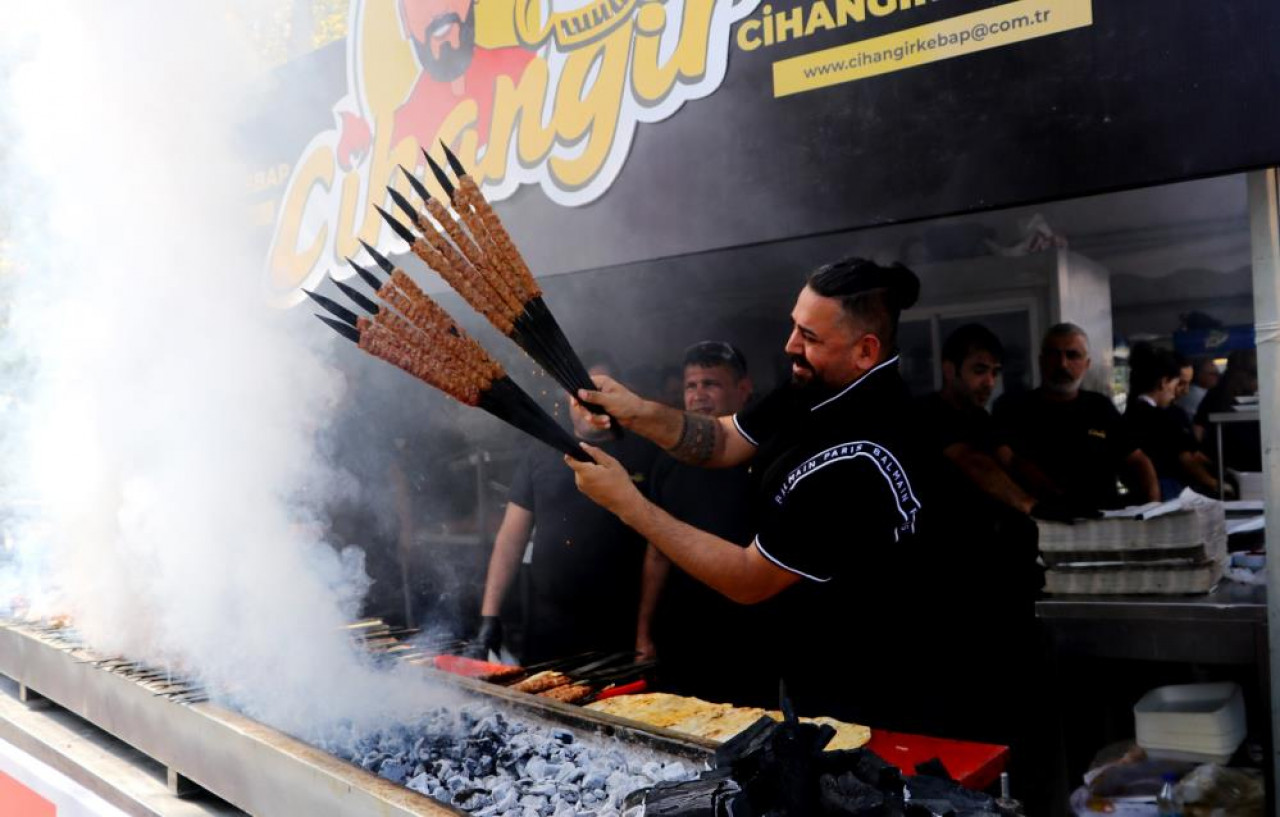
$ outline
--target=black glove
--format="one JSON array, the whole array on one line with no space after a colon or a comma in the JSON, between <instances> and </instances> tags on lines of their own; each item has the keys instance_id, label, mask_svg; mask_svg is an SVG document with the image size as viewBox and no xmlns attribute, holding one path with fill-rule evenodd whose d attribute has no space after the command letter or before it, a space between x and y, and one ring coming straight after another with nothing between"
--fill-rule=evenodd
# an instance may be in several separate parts
<instances>
[{"instance_id":1,"label":"black glove","mask_svg":"<svg viewBox=\"0 0 1280 817\"><path fill-rule=\"evenodd\" d=\"M1081 519L1096 519L1102 517L1102 512L1095 507L1064 497L1054 497L1037 501L1030 511L1032 517L1039 520L1069 524Z\"/></svg>"},{"instance_id":2,"label":"black glove","mask_svg":"<svg viewBox=\"0 0 1280 817\"><path fill-rule=\"evenodd\" d=\"M467 657L486 660L490 652L499 653L502 643L502 627L500 618L496 616L482 616L478 632L467 649Z\"/></svg>"}]
</instances>

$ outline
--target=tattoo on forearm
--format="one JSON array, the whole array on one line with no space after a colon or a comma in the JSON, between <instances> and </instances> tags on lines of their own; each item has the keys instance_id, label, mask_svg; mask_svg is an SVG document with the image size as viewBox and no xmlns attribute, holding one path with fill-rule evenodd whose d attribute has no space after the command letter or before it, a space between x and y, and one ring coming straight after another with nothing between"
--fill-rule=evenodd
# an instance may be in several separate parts
<instances>
[{"instance_id":1,"label":"tattoo on forearm","mask_svg":"<svg viewBox=\"0 0 1280 817\"><path fill-rule=\"evenodd\" d=\"M696 465L706 464L712 457L716 449L717 435L720 431L719 423L715 418L686 412L683 416L683 423L680 436L677 442L669 451L672 456L681 461Z\"/></svg>"}]
</instances>

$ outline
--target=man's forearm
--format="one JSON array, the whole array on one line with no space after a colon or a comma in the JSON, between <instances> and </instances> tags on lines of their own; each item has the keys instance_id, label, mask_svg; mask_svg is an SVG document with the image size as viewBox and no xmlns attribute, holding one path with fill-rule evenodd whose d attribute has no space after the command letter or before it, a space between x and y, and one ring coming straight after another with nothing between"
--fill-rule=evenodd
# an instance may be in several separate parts
<instances>
[{"instance_id":1,"label":"man's forearm","mask_svg":"<svg viewBox=\"0 0 1280 817\"><path fill-rule=\"evenodd\" d=\"M1211 474L1202 461L1189 451L1185 451L1180 454L1179 459L1190 484L1197 486L1211 494L1217 494L1220 490L1219 480Z\"/></svg>"},{"instance_id":2,"label":"man's forearm","mask_svg":"<svg viewBox=\"0 0 1280 817\"><path fill-rule=\"evenodd\" d=\"M1062 495L1062 491L1038 466L1024 457L1017 455L1009 446L1001 446L998 450L996 459L1008 473L1012 474L1020 485L1025 487L1035 497L1042 499Z\"/></svg>"},{"instance_id":3,"label":"man's forearm","mask_svg":"<svg viewBox=\"0 0 1280 817\"><path fill-rule=\"evenodd\" d=\"M981 490L997 500L1023 513L1030 513L1036 499L1022 489L991 456L966 444L959 443L949 446L943 453L962 470Z\"/></svg>"},{"instance_id":4,"label":"man's forearm","mask_svg":"<svg viewBox=\"0 0 1280 817\"><path fill-rule=\"evenodd\" d=\"M632 430L649 439L682 462L700 466L712 463L724 448L724 432L716 417L682 411L651 401L645 401L643 409L630 423Z\"/></svg>"},{"instance_id":5,"label":"man's forearm","mask_svg":"<svg viewBox=\"0 0 1280 817\"><path fill-rule=\"evenodd\" d=\"M641 595L637 627L637 645L653 641L653 623L659 601L669 573L671 561L651 544L647 548L642 573Z\"/></svg>"},{"instance_id":6,"label":"man's forearm","mask_svg":"<svg viewBox=\"0 0 1280 817\"><path fill-rule=\"evenodd\" d=\"M1146 497L1142 502L1160 502L1161 494L1157 474L1153 465L1148 457L1139 450L1130 455L1126 461L1132 482L1127 483L1131 491L1140 497Z\"/></svg>"},{"instance_id":7,"label":"man's forearm","mask_svg":"<svg viewBox=\"0 0 1280 817\"><path fill-rule=\"evenodd\" d=\"M755 591L757 577L753 574L747 550L741 547L678 520L649 501L641 499L620 515L621 520L642 535L672 562L691 576L734 601L750 603L760 600Z\"/></svg>"},{"instance_id":8,"label":"man's forearm","mask_svg":"<svg viewBox=\"0 0 1280 817\"><path fill-rule=\"evenodd\" d=\"M500 614L503 601L518 571L526 542L518 540L515 536L502 537L501 531L495 543L488 568L481 613L482 616L496 616Z\"/></svg>"}]
</instances>

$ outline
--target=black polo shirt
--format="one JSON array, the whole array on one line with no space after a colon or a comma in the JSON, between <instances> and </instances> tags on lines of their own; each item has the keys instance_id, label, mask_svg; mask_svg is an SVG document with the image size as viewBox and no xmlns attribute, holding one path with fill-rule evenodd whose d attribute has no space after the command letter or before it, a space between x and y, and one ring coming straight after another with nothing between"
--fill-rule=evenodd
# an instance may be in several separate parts
<instances>
[{"instance_id":1,"label":"black polo shirt","mask_svg":"<svg viewBox=\"0 0 1280 817\"><path fill-rule=\"evenodd\" d=\"M746 439L759 447L756 464L761 476L755 544L764 557L785 569L819 584L838 579L869 587L880 581L870 574L904 560L917 544L918 518L924 504L916 482L921 430L910 421L914 414L908 389L898 373L896 355L836 394L814 402L803 389L784 385L754 407L735 416L735 424Z\"/></svg>"},{"instance_id":2,"label":"black polo shirt","mask_svg":"<svg viewBox=\"0 0 1280 817\"><path fill-rule=\"evenodd\" d=\"M994 417L997 427L1014 451L1037 466L1065 493L1076 500L1102 508L1110 508L1122 504L1117 488L1119 472L1124 459L1138 447L1123 425L1121 415L1107 396L1081 389L1076 398L1065 402L1046 399L1042 388L1029 392L1003 396L995 406Z\"/></svg>"},{"instance_id":3,"label":"black polo shirt","mask_svg":"<svg viewBox=\"0 0 1280 817\"><path fill-rule=\"evenodd\" d=\"M964 522L964 510L948 500L940 454L930 451L894 356L836 394L815 401L805 390L786 385L734 419L739 432L759 449L752 465L760 472L755 543L762 556L803 579L778 597L786 636L775 645L779 664L801 713L834 715L891 729L957 736L972 732L954 720L980 705L964 688L963 677L940 681L937 671L956 665L966 639L978 630L999 641L998 633L984 625L990 573L981 563L982 550Z\"/></svg>"},{"instance_id":4,"label":"black polo shirt","mask_svg":"<svg viewBox=\"0 0 1280 817\"><path fill-rule=\"evenodd\" d=\"M529 566L532 602L525 628L527 645L521 658L527 664L593 650L623 650L633 648L645 542L641 536L577 490L572 470L565 466L562 455L546 446L532 446L516 470L508 501L533 513L534 523L532 560ZM621 439L594 443L620 461L645 494L658 448L637 435L629 434Z\"/></svg>"},{"instance_id":5,"label":"black polo shirt","mask_svg":"<svg viewBox=\"0 0 1280 817\"><path fill-rule=\"evenodd\" d=\"M1126 431L1134 442L1151 460L1159 478L1176 480L1185 484L1180 457L1183 452L1193 452L1196 448L1196 442L1192 434L1181 422L1181 410L1171 406L1162 409L1134 394L1129 400L1123 419Z\"/></svg>"}]
</instances>

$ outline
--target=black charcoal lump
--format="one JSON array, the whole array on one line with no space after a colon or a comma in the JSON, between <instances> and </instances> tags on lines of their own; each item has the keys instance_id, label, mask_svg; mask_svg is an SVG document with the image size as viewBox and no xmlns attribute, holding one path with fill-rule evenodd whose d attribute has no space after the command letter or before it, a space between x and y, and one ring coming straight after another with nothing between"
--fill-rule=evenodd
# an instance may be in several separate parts
<instances>
[{"instance_id":1,"label":"black charcoal lump","mask_svg":"<svg viewBox=\"0 0 1280 817\"><path fill-rule=\"evenodd\" d=\"M986 817L996 811L993 797L966 789L945 777L924 775L904 779L900 771L867 750L822 752L832 736L831 729L790 720L777 722L764 718L722 746L716 754L716 768L695 780L658 785L641 794L645 817L874 817ZM946 774L939 764L928 768L936 773Z\"/></svg>"}]
</instances>

